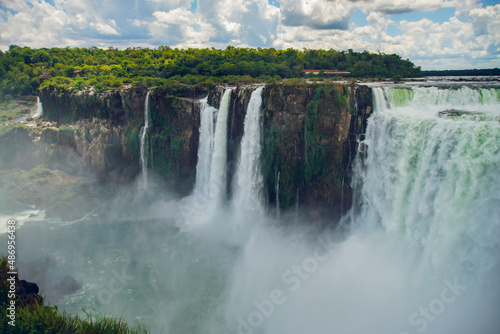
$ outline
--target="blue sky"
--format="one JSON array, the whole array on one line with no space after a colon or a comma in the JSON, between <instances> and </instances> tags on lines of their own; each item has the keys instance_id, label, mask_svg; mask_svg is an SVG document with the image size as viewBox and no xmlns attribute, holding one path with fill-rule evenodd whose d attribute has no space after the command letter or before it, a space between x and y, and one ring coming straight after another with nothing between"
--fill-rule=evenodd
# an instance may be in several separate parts
<instances>
[{"instance_id":1,"label":"blue sky","mask_svg":"<svg viewBox=\"0 0 500 334\"><path fill-rule=\"evenodd\" d=\"M138 46L145 47L155 47L161 45L183 48L192 47L207 47L224 48L228 45L243 47L307 48L367 50L372 52L395 53L409 59L424 69L447 69L500 67L500 5L498 1L450 0L216 0L0 0L0 49L5 50L12 44L34 47L95 46L106 48L110 46L121 48Z\"/></svg>"}]
</instances>

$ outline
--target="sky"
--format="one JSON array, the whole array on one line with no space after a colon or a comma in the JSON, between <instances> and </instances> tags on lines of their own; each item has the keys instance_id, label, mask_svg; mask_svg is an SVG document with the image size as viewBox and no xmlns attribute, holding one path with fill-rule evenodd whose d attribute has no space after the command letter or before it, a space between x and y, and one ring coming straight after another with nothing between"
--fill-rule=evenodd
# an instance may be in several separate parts
<instances>
[{"instance_id":1,"label":"sky","mask_svg":"<svg viewBox=\"0 0 500 334\"><path fill-rule=\"evenodd\" d=\"M237 47L255 47L283 49L294 48L348 50L378 52L389 54L395 53L419 66L424 70L443 69L491 68L500 67L500 1L452 0L96 0L0 0L0 49L6 51L10 45L28 46L33 48L50 47L113 47L121 49L129 47L157 47L161 45L180 48L213 48L222 49L229 45Z\"/></svg>"}]
</instances>

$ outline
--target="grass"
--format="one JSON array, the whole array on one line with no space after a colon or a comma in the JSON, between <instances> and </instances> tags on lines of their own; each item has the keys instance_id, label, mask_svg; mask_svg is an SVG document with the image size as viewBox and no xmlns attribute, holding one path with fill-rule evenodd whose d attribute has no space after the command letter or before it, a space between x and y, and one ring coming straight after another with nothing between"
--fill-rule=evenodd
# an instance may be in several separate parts
<instances>
[{"instance_id":1,"label":"grass","mask_svg":"<svg viewBox=\"0 0 500 334\"><path fill-rule=\"evenodd\" d=\"M29 114L31 110L26 108L27 105L25 104L18 103L14 101L7 101L5 102L1 102L0 105L0 123L16 119Z\"/></svg>"},{"instance_id":2,"label":"grass","mask_svg":"<svg viewBox=\"0 0 500 334\"><path fill-rule=\"evenodd\" d=\"M39 165L28 171L23 171L15 172L12 176L12 178L16 179L29 180L49 175L51 174L51 171L44 166L43 165Z\"/></svg>"},{"instance_id":3,"label":"grass","mask_svg":"<svg viewBox=\"0 0 500 334\"><path fill-rule=\"evenodd\" d=\"M3 126L0 126L0 140L2 136L8 135L12 132L23 131L27 131L28 129L28 127L23 124L19 123L15 123L7 125Z\"/></svg>"},{"instance_id":4,"label":"grass","mask_svg":"<svg viewBox=\"0 0 500 334\"><path fill-rule=\"evenodd\" d=\"M49 334L62 333L95 334L134 334L147 333L147 330L142 326L131 327L124 320L103 316L87 314L86 318L82 318L76 315L72 315L65 312L61 313L56 306L45 305L40 302L23 300L17 292L16 303L16 313L15 326L8 325L10 320L7 316L2 316L0 322L0 332L7 334L30 333L45 333ZM9 285L7 280L8 264L6 256L0 259L0 312L5 315L10 301L8 298Z\"/></svg>"}]
</instances>

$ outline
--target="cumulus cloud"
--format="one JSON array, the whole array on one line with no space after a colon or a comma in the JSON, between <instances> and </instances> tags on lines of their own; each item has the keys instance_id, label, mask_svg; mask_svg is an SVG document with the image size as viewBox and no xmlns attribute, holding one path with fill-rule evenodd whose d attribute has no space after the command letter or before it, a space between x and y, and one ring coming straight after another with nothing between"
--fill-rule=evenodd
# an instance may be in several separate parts
<instances>
[{"instance_id":1,"label":"cumulus cloud","mask_svg":"<svg viewBox=\"0 0 500 334\"><path fill-rule=\"evenodd\" d=\"M33 3L31 8L22 1L15 1L7 5L6 1L2 1L2 5L11 10L18 11L14 13L7 11L6 21L0 20L1 42L0 48L4 49L9 46L5 44L27 44L33 46L56 45L61 42L72 43L65 37L64 28L68 21L68 16L64 11L59 10L44 2L40 3Z\"/></svg>"},{"instance_id":2,"label":"cumulus cloud","mask_svg":"<svg viewBox=\"0 0 500 334\"><path fill-rule=\"evenodd\" d=\"M350 0L350 2L356 5L356 7L366 13L375 11L386 14L398 14L416 11L432 11L441 8L450 7L454 7L461 1L457 0L421 0L417 1L413 0Z\"/></svg>"},{"instance_id":3,"label":"cumulus cloud","mask_svg":"<svg viewBox=\"0 0 500 334\"><path fill-rule=\"evenodd\" d=\"M192 0L54 0L49 3L45 0L0 0L0 49L7 49L9 44L25 45L33 47L78 46L120 47L169 45L175 47L211 47L224 48L228 45L244 47L308 48L369 50L373 52L396 53L426 68L453 67L498 67L500 50L500 5L485 8L476 0L277 0L280 6L270 5L268 0L197 0L197 6L192 7ZM400 21L395 14L416 11L422 12L431 11L447 7L455 7L455 15L439 22L426 19L415 21ZM366 14L366 23L352 22L350 17L357 10Z\"/></svg>"},{"instance_id":4,"label":"cumulus cloud","mask_svg":"<svg viewBox=\"0 0 500 334\"><path fill-rule=\"evenodd\" d=\"M120 35L120 34L116 29L112 27L109 24L97 23L96 22L95 26L98 32L104 35Z\"/></svg>"},{"instance_id":5,"label":"cumulus cloud","mask_svg":"<svg viewBox=\"0 0 500 334\"><path fill-rule=\"evenodd\" d=\"M348 29L348 23L354 7L347 1L315 0L280 0L281 7L280 7L283 18L283 24L287 26L305 26L317 29L340 29L344 30Z\"/></svg>"},{"instance_id":6,"label":"cumulus cloud","mask_svg":"<svg viewBox=\"0 0 500 334\"><path fill-rule=\"evenodd\" d=\"M267 46L268 41L274 39L279 17L279 9L269 4L267 0L215 0L211 1L198 1L198 12L205 21L210 23L218 33L210 38L210 42L222 44L228 44L237 45L237 41L252 46Z\"/></svg>"},{"instance_id":7,"label":"cumulus cloud","mask_svg":"<svg viewBox=\"0 0 500 334\"><path fill-rule=\"evenodd\" d=\"M185 8L178 8L168 11L156 11L147 19L134 21L134 25L148 28L153 39L164 44L173 44L177 46L211 46L224 47L229 44L237 46L266 46L274 40L279 18L279 9L269 4L267 0L214 0L210 1L198 1L197 12L193 13Z\"/></svg>"}]
</instances>

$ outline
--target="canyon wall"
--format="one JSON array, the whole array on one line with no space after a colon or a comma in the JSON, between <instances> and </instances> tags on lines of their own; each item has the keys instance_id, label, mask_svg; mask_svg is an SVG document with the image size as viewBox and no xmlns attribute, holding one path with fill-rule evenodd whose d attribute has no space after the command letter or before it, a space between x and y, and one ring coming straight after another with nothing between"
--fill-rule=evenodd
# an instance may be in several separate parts
<instances>
[{"instance_id":1,"label":"canyon wall","mask_svg":"<svg viewBox=\"0 0 500 334\"><path fill-rule=\"evenodd\" d=\"M371 89L367 86L324 83L318 84L270 84L264 88L262 113L264 146L262 163L268 208L276 207L276 202L284 210L300 205L308 215L336 219L351 206L350 168L357 149L357 138L363 134L372 108ZM22 168L44 164L51 168L59 169L71 174L94 174L102 183L131 182L140 172L140 132L144 122L144 111L147 88L136 87L96 93L91 90L74 92L49 87L39 92L45 114L34 127L13 130L3 136L19 146L17 150L2 153L5 158L10 152L12 161L19 160L17 151L22 150L25 154ZM208 91L201 87L187 87L182 90L165 88L153 88L149 95L150 126L148 133L148 167L169 189L184 195L191 191L195 183L200 119L200 98L208 95L208 103L218 108L224 87L216 86ZM255 85L243 85L234 88L228 120L228 180L232 180L237 162L247 105Z\"/></svg>"}]
</instances>

